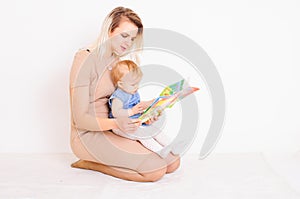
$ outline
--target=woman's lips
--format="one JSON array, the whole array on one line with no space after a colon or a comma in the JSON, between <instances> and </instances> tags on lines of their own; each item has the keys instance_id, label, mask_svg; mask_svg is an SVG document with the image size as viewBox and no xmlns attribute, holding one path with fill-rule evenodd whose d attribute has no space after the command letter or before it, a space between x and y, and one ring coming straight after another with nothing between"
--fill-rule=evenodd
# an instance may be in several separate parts
<instances>
[{"instance_id":1,"label":"woman's lips","mask_svg":"<svg viewBox=\"0 0 300 199\"><path fill-rule=\"evenodd\" d=\"M121 45L121 50L124 51L126 50L126 48L122 46Z\"/></svg>"}]
</instances>

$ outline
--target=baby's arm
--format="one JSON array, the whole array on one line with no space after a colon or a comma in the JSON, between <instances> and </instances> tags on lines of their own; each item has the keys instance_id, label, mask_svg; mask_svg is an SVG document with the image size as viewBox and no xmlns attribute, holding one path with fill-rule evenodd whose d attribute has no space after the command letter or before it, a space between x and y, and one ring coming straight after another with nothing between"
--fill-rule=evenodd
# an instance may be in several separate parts
<instances>
[{"instance_id":1,"label":"baby's arm","mask_svg":"<svg viewBox=\"0 0 300 199\"><path fill-rule=\"evenodd\" d=\"M141 105L143 110L147 109L154 101L156 99L152 99L152 100L145 101L141 101L139 104Z\"/></svg>"},{"instance_id":2,"label":"baby's arm","mask_svg":"<svg viewBox=\"0 0 300 199\"><path fill-rule=\"evenodd\" d=\"M114 117L119 117L126 116L128 117L134 115L138 113L142 113L143 109L143 108L140 103L134 106L133 108L129 109L123 109L123 103L120 99L116 98L112 99L112 113Z\"/></svg>"}]
</instances>

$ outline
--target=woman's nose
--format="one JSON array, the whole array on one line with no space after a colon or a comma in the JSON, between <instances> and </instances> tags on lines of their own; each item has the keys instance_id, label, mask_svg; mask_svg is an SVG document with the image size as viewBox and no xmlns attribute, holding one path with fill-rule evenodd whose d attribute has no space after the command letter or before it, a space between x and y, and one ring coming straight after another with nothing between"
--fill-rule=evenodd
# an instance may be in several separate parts
<instances>
[{"instance_id":1,"label":"woman's nose","mask_svg":"<svg viewBox=\"0 0 300 199\"><path fill-rule=\"evenodd\" d=\"M128 46L126 47L130 47L132 44L131 38L127 39L126 38L125 44Z\"/></svg>"}]
</instances>

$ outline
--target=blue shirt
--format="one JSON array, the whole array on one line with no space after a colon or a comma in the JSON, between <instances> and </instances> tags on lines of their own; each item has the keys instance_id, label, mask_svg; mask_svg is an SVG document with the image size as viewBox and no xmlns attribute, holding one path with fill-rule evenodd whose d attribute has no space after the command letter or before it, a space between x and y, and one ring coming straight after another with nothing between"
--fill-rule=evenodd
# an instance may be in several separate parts
<instances>
[{"instance_id":1,"label":"blue shirt","mask_svg":"<svg viewBox=\"0 0 300 199\"><path fill-rule=\"evenodd\" d=\"M109 106L110 110L109 114L109 118L113 118L112 112L111 109L112 103L112 99L117 98L123 102L123 109L128 109L133 107L137 104L140 103L140 96L138 92L137 92L134 94L130 94L118 88L114 91L114 92L110 97L108 101ZM135 119L139 117L140 117L141 114L139 113L131 116L129 117Z\"/></svg>"}]
</instances>

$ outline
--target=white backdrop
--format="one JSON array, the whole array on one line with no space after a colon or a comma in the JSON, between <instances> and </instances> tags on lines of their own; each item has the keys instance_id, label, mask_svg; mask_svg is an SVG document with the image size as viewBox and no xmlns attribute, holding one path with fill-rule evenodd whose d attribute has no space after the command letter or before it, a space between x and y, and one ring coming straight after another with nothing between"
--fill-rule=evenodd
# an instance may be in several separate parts
<instances>
[{"instance_id":1,"label":"white backdrop","mask_svg":"<svg viewBox=\"0 0 300 199\"><path fill-rule=\"evenodd\" d=\"M1 71L0 84L1 92L0 115L1 127L0 152L35 153L70 152L69 140L70 122L68 86L69 72L74 54L76 50L89 44L97 38L103 18L116 6L126 6L137 12L142 19L145 27L164 28L184 34L202 46L214 62L223 80L227 99L227 108L226 121L222 135L214 152L250 152L295 151L300 149L300 128L299 124L300 108L300 77L299 61L300 43L300 13L299 15L300 4L297 0L277 1L266 0L244 1L237 0L189 1L154 0L150 1L101 1L97 0L81 1L62 0L58 1L18 0L14 1L1 1L0 12L1 31L0 44ZM210 116L209 111L210 102L206 93L207 89L203 88L202 93L198 93L200 114L202 119L198 134L189 152L199 152L209 125Z\"/></svg>"}]
</instances>

